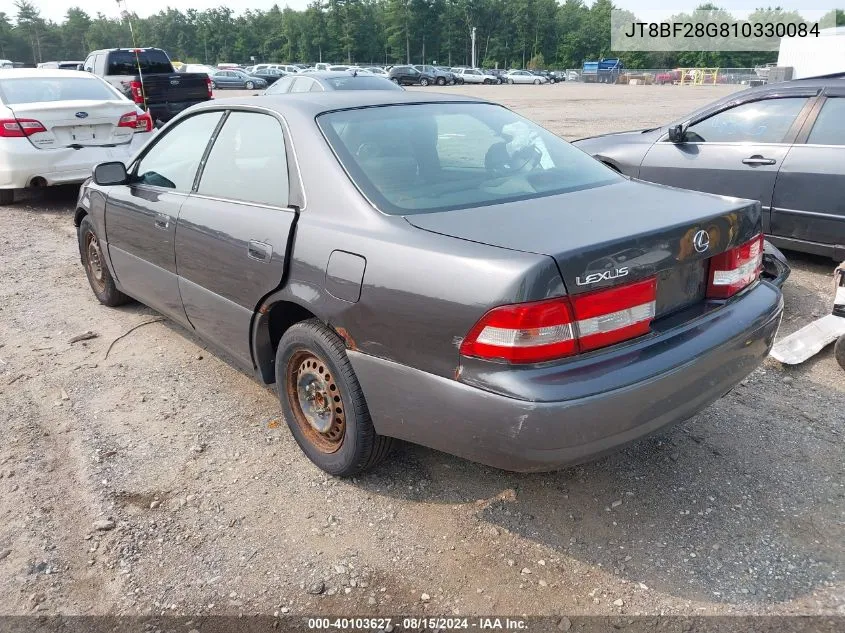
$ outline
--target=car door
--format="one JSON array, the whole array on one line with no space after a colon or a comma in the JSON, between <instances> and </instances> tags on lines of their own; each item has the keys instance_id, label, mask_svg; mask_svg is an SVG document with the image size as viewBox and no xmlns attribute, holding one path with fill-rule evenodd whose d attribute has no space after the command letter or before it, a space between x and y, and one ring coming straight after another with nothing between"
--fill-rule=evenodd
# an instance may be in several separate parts
<instances>
[{"instance_id":1,"label":"car door","mask_svg":"<svg viewBox=\"0 0 845 633\"><path fill-rule=\"evenodd\" d=\"M833 256L838 262L845 258L845 89L828 90L825 96L820 99L779 170L773 198L771 218L771 234L777 237L822 245L816 252ZM783 245L789 247L789 242L784 240ZM803 250L814 250L804 245Z\"/></svg>"},{"instance_id":2,"label":"car door","mask_svg":"<svg viewBox=\"0 0 845 633\"><path fill-rule=\"evenodd\" d=\"M183 119L160 134L129 169L130 184L109 187L106 208L106 231L109 255L118 281L126 292L140 301L182 323L187 324L178 289L174 244L177 219L182 204L192 189L200 162L215 129L222 117L221 112L204 112Z\"/></svg>"},{"instance_id":3,"label":"car door","mask_svg":"<svg viewBox=\"0 0 845 633\"><path fill-rule=\"evenodd\" d=\"M769 215L777 172L812 105L812 93L800 94L791 93L787 96L775 95L749 101L707 114L687 127L685 143L673 143L665 135L649 149L640 167L639 174L640 179L690 189L757 200L764 206L764 230L768 233Z\"/></svg>"},{"instance_id":4,"label":"car door","mask_svg":"<svg viewBox=\"0 0 845 633\"><path fill-rule=\"evenodd\" d=\"M179 288L187 317L198 333L230 354L246 366L252 367L250 348L250 327L253 316L263 298L282 283L288 241L296 219L296 210L289 206L289 173L285 140L282 123L275 115L252 111L233 111L228 114L207 155L195 191L184 201L176 229L176 262Z\"/></svg>"}]
</instances>

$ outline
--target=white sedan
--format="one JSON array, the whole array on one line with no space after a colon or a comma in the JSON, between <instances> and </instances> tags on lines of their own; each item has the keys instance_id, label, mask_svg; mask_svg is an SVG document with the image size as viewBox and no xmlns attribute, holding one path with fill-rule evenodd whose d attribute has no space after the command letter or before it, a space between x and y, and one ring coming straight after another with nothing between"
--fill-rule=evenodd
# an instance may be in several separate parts
<instances>
[{"instance_id":1,"label":"white sedan","mask_svg":"<svg viewBox=\"0 0 845 633\"><path fill-rule=\"evenodd\" d=\"M14 199L14 189L81 182L90 177L93 166L101 162L114 161L129 162L130 157L153 135L153 123L149 115L141 111L107 82L89 73L80 71L33 69L0 70L0 204L11 204Z\"/></svg>"},{"instance_id":2,"label":"white sedan","mask_svg":"<svg viewBox=\"0 0 845 633\"><path fill-rule=\"evenodd\" d=\"M496 84L501 82L499 80L495 75L489 74L480 69L468 68L460 68L451 70L463 79L465 83L480 84Z\"/></svg>"},{"instance_id":3,"label":"white sedan","mask_svg":"<svg viewBox=\"0 0 845 633\"><path fill-rule=\"evenodd\" d=\"M537 84L537 85L548 82L547 78L537 75L535 75L528 71L524 70L511 70L504 74L505 81L509 84Z\"/></svg>"}]
</instances>

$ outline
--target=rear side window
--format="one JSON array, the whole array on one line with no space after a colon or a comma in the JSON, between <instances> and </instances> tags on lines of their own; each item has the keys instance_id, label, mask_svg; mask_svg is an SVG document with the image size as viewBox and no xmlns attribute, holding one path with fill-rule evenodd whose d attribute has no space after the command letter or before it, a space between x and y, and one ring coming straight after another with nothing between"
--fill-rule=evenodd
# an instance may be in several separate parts
<instances>
[{"instance_id":1,"label":"rear side window","mask_svg":"<svg viewBox=\"0 0 845 633\"><path fill-rule=\"evenodd\" d=\"M139 75L139 66L142 73L173 73L173 68L171 63L164 51L156 50L141 50L137 52L131 51L113 51L108 54L108 62L107 75Z\"/></svg>"},{"instance_id":2,"label":"rear side window","mask_svg":"<svg viewBox=\"0 0 845 633\"><path fill-rule=\"evenodd\" d=\"M318 124L352 180L370 201L385 213L399 215L452 210L553 195L617 182L622 178L605 166L544 129L501 106L477 103L433 103L414 105L396 105L330 112L318 117Z\"/></svg>"},{"instance_id":3,"label":"rear side window","mask_svg":"<svg viewBox=\"0 0 845 633\"><path fill-rule=\"evenodd\" d=\"M111 100L124 100L104 82L92 77L84 77L42 78L31 77L0 80L0 93L3 103L10 105L29 103L64 101Z\"/></svg>"},{"instance_id":4,"label":"rear side window","mask_svg":"<svg viewBox=\"0 0 845 633\"><path fill-rule=\"evenodd\" d=\"M280 207L288 205L288 175L283 132L279 121L269 115L244 112L234 112L229 115L210 152L201 177L198 193L205 195Z\"/></svg>"},{"instance_id":5,"label":"rear side window","mask_svg":"<svg viewBox=\"0 0 845 633\"><path fill-rule=\"evenodd\" d=\"M845 98L827 98L807 140L807 144L845 145Z\"/></svg>"},{"instance_id":6,"label":"rear side window","mask_svg":"<svg viewBox=\"0 0 845 633\"><path fill-rule=\"evenodd\" d=\"M282 94L286 93L290 91L291 85L295 79L294 77L288 76L279 80L269 87L264 93L268 95L278 94Z\"/></svg>"},{"instance_id":7,"label":"rear side window","mask_svg":"<svg viewBox=\"0 0 845 633\"><path fill-rule=\"evenodd\" d=\"M156 140L151 148L141 159L136 168L134 182L161 187L187 193L192 190L198 167L210 139L222 116L222 112L210 112L192 116L181 121Z\"/></svg>"},{"instance_id":8,"label":"rear side window","mask_svg":"<svg viewBox=\"0 0 845 633\"><path fill-rule=\"evenodd\" d=\"M732 142L777 143L783 142L790 128L808 100L806 97L790 97L749 102L715 114L687 128L687 140L691 142Z\"/></svg>"}]
</instances>

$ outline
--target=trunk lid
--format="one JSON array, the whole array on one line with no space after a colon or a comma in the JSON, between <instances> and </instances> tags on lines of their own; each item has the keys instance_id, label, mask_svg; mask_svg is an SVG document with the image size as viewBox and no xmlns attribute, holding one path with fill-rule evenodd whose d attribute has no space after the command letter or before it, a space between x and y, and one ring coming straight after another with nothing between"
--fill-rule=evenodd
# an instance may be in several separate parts
<instances>
[{"instance_id":1,"label":"trunk lid","mask_svg":"<svg viewBox=\"0 0 845 633\"><path fill-rule=\"evenodd\" d=\"M576 294L656 276L658 280L657 316L703 299L706 288L709 259L750 239L761 231L761 208L758 202L688 191L649 183L625 180L617 183L554 196L468 209L405 216L407 221L418 228L445 235L514 250L548 255L555 259L569 293ZM695 241L699 233L698 249Z\"/></svg>"},{"instance_id":2,"label":"trunk lid","mask_svg":"<svg viewBox=\"0 0 845 633\"><path fill-rule=\"evenodd\" d=\"M116 99L108 101L97 100L85 101L63 101L16 104L9 106L18 120L31 119L40 122L47 131L34 133L28 137L33 146L40 149L54 149L72 146L92 146L119 145L131 142L134 132L133 127L118 127L119 120L124 115L137 112L134 104L123 99Z\"/></svg>"},{"instance_id":3,"label":"trunk lid","mask_svg":"<svg viewBox=\"0 0 845 633\"><path fill-rule=\"evenodd\" d=\"M143 84L147 103L171 103L200 101L208 98L208 90L207 75L200 73L180 73L174 72L167 74L143 74Z\"/></svg>"}]
</instances>

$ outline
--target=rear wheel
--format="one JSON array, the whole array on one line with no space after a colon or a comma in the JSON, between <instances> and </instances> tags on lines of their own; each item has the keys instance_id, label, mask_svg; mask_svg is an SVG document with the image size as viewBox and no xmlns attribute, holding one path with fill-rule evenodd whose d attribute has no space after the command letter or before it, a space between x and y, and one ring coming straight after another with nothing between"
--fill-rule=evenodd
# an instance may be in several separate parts
<instances>
[{"instance_id":1,"label":"rear wheel","mask_svg":"<svg viewBox=\"0 0 845 633\"><path fill-rule=\"evenodd\" d=\"M210 83L210 86L212 90L216 89L217 87L216 83L212 80Z\"/></svg>"},{"instance_id":2,"label":"rear wheel","mask_svg":"<svg viewBox=\"0 0 845 633\"><path fill-rule=\"evenodd\" d=\"M245 86L247 90L251 90L254 89L255 85L254 82L250 81L247 81L245 85Z\"/></svg>"},{"instance_id":3,"label":"rear wheel","mask_svg":"<svg viewBox=\"0 0 845 633\"><path fill-rule=\"evenodd\" d=\"M509 85L513 85L514 84L514 80L511 78L510 77L507 81L507 82Z\"/></svg>"},{"instance_id":4,"label":"rear wheel","mask_svg":"<svg viewBox=\"0 0 845 633\"><path fill-rule=\"evenodd\" d=\"M278 393L287 423L295 439L308 458L324 471L337 476L351 476L374 466L386 457L392 444L392 438L380 436L375 432L361 387L346 354L345 346L337 334L315 318L292 325L281 338L276 355L276 381Z\"/></svg>"},{"instance_id":5,"label":"rear wheel","mask_svg":"<svg viewBox=\"0 0 845 633\"><path fill-rule=\"evenodd\" d=\"M14 190L10 189L2 189L0 192L0 205L9 205L13 204L14 200Z\"/></svg>"},{"instance_id":6,"label":"rear wheel","mask_svg":"<svg viewBox=\"0 0 845 633\"><path fill-rule=\"evenodd\" d=\"M400 82L399 81L397 78L391 78L391 81L395 84L399 85Z\"/></svg>"},{"instance_id":7,"label":"rear wheel","mask_svg":"<svg viewBox=\"0 0 845 633\"><path fill-rule=\"evenodd\" d=\"M102 304L112 307L118 306L130 301L130 297L118 290L105 262L98 238L92 221L89 216L85 216L81 222L78 231L78 240L80 252L87 276L92 290L97 298Z\"/></svg>"}]
</instances>

